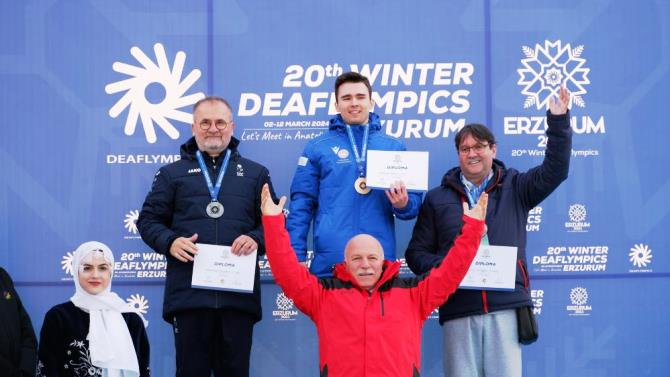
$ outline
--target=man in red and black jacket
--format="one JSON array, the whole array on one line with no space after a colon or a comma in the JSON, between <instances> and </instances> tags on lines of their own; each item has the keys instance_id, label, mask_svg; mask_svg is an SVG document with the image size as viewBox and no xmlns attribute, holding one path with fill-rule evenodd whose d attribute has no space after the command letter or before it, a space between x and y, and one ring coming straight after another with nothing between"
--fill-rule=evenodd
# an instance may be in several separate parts
<instances>
[{"instance_id":1,"label":"man in red and black jacket","mask_svg":"<svg viewBox=\"0 0 670 377\"><path fill-rule=\"evenodd\" d=\"M315 322L319 338L320 362L320 376L367 377L398 377L419 376L420 362L421 328L430 313L454 292L465 275L475 255L485 228L486 193L474 209L464 208L462 233L456 240L447 257L433 270L415 278L402 278L398 276L399 262L384 261L384 253L380 243L370 235L360 234L349 240L344 251L345 261L337 265L332 278L317 278L299 263L291 247L289 236L284 226L282 211L286 198L282 196L278 206L273 202L267 184L263 190L261 204L267 255L276 281L297 307Z\"/></svg>"}]
</instances>

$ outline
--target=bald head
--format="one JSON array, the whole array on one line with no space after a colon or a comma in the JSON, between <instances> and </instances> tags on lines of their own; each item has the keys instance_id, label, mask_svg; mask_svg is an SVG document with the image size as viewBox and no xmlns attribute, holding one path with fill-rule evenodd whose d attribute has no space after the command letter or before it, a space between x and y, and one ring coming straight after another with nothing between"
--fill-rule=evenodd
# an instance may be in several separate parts
<instances>
[{"instance_id":1,"label":"bald head","mask_svg":"<svg viewBox=\"0 0 670 377\"><path fill-rule=\"evenodd\" d=\"M368 234L358 234L350 239L347 243L345 247L345 262L348 258L350 253L356 251L377 251L380 255L380 256L383 261L384 256L382 247L378 240L372 236Z\"/></svg>"},{"instance_id":2,"label":"bald head","mask_svg":"<svg viewBox=\"0 0 670 377\"><path fill-rule=\"evenodd\" d=\"M384 255L382 246L377 239L367 234L359 234L350 239L346 245L345 250L345 263L347 267L347 271L352 275L360 287L368 290L373 288L380 278L383 267Z\"/></svg>"}]
</instances>

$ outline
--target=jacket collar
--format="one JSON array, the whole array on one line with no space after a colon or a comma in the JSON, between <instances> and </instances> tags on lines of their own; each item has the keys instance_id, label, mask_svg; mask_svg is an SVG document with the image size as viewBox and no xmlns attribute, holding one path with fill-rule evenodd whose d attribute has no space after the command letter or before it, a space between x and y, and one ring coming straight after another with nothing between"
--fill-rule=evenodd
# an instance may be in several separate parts
<instances>
[{"instance_id":1,"label":"jacket collar","mask_svg":"<svg viewBox=\"0 0 670 377\"><path fill-rule=\"evenodd\" d=\"M377 290L385 283L392 279L399 274L401 264L397 261L391 262L385 259L382 274L379 280L373 288L373 292ZM348 271L344 262L343 262L336 265L333 273L334 277L344 282L348 282L360 290L363 290L358 284L355 279Z\"/></svg>"},{"instance_id":2,"label":"jacket collar","mask_svg":"<svg viewBox=\"0 0 670 377\"><path fill-rule=\"evenodd\" d=\"M194 137L192 137L185 142L185 143L181 145L180 150L180 154L182 159L194 160L196 159L195 155L198 148L197 144ZM231 157L235 157L239 155L239 153L237 150L239 144L239 140L232 136L227 148L231 150Z\"/></svg>"},{"instance_id":3,"label":"jacket collar","mask_svg":"<svg viewBox=\"0 0 670 377\"><path fill-rule=\"evenodd\" d=\"M329 124L329 130L338 130L345 131L346 127L346 124L340 114L337 114L336 116L330 119ZM370 132L375 132L381 129L380 117L375 113L371 112L370 111L368 124L370 125Z\"/></svg>"}]
</instances>

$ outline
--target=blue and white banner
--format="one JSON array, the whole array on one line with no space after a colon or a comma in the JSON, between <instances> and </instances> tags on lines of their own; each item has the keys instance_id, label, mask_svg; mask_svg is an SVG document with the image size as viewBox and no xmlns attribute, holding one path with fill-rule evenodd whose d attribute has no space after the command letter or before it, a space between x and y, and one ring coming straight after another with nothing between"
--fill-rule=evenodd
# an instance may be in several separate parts
<instances>
[{"instance_id":1,"label":"blue and white banner","mask_svg":"<svg viewBox=\"0 0 670 377\"><path fill-rule=\"evenodd\" d=\"M1 180L0 185L0 264L11 273L38 332L46 310L72 296L71 257L80 243L94 239L109 245L116 255L114 290L148 317L154 375L173 375L175 366L171 329L161 318L166 259L142 243L136 228L138 213L158 168L179 159L179 145L191 136L191 105L210 93L227 98L233 107L241 155L268 166L277 193L286 196L301 152L307 142L327 129L328 119L335 114L333 87L336 75L351 70L365 74L373 84L374 111L381 116L385 132L404 141L409 150L430 152L429 187L437 186L448 169L458 164L453 135L467 122L488 124L498 139L497 157L510 166L524 171L541 163L547 146L545 114L549 101L562 84L572 93L571 112L574 135L569 179L528 215L528 263L541 340L524 349L524 376L665 376L669 367L667 313L670 301L663 299L670 285L669 236L670 158L665 110L670 102L670 3L666 0L577 2L475 0L471 1L243 1L45 1L31 0L0 3L0 121L6 134L0 141ZM264 319L254 332L252 376L313 376L318 367L318 345L313 325L273 283L268 261L261 256ZM422 376L441 376L441 330L433 315L424 328ZM397 221L397 257L402 260L414 221Z\"/></svg>"}]
</instances>

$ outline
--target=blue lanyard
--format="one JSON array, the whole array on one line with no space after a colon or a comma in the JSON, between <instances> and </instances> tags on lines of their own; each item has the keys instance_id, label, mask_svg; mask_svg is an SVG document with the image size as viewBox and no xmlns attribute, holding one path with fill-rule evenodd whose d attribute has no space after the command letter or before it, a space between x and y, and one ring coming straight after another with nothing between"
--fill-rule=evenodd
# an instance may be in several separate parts
<instances>
[{"instance_id":1,"label":"blue lanyard","mask_svg":"<svg viewBox=\"0 0 670 377\"><path fill-rule=\"evenodd\" d=\"M461 172L461 180L465 187L465 192L468 198L468 201L470 205L470 208L474 208L480 197L482 192L484 191L487 185L493 174L491 171L488 176L484 179L482 183L478 186L468 181Z\"/></svg>"},{"instance_id":2,"label":"blue lanyard","mask_svg":"<svg viewBox=\"0 0 670 377\"><path fill-rule=\"evenodd\" d=\"M359 172L360 177L365 177L365 168L364 164L366 160L367 144L369 132L369 124L364 125L364 132L362 142L361 153L359 153L352 131L351 126L347 124L346 129L352 148L356 162Z\"/></svg>"},{"instance_id":3,"label":"blue lanyard","mask_svg":"<svg viewBox=\"0 0 670 377\"><path fill-rule=\"evenodd\" d=\"M488 176L484 179L482 183L478 186L467 180L461 172L460 178L465 187L465 192L468 198L469 203L471 209L474 208L482 193L485 189L493 174L492 170ZM483 235L481 241L481 245L489 245L488 232L487 230Z\"/></svg>"},{"instance_id":4,"label":"blue lanyard","mask_svg":"<svg viewBox=\"0 0 670 377\"><path fill-rule=\"evenodd\" d=\"M201 152L199 150L196 152L196 156L203 175L205 179L208 189L210 193L211 201L213 202L217 201L218 196L222 184L222 180L226 170L231 155L231 151L232 150L228 149L225 156L224 161L219 171L217 179L216 186L213 186L208 170Z\"/></svg>"}]
</instances>

